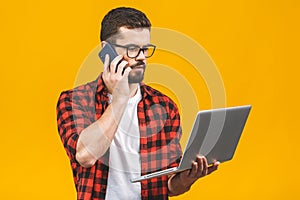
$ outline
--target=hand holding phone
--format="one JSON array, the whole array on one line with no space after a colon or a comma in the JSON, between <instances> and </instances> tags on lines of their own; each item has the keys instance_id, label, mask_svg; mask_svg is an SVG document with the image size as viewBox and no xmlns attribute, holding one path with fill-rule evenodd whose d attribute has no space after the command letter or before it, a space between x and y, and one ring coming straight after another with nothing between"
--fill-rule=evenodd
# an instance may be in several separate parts
<instances>
[{"instance_id":1,"label":"hand holding phone","mask_svg":"<svg viewBox=\"0 0 300 200\"><path fill-rule=\"evenodd\" d=\"M109 60L107 68L108 69L104 69L103 75L103 79L109 91L113 94L114 98L115 99L116 99L120 96L128 96L130 93L129 88L129 84L128 77L130 70L132 69L127 67L128 63L126 60L122 59L123 57L122 55L118 55L113 47L108 43L105 44L105 45L99 53L98 55L102 62L105 63L105 59L107 54L109 55ZM121 69L122 67L122 72L118 71L118 69L119 65ZM115 78L117 76L119 76L118 80L116 83ZM114 91L119 91L115 94ZM111 64L112 60L114 62Z\"/></svg>"},{"instance_id":2,"label":"hand holding phone","mask_svg":"<svg viewBox=\"0 0 300 200\"><path fill-rule=\"evenodd\" d=\"M111 62L115 57L119 56L118 55L113 47L108 43L101 49L101 50L98 55L99 57L104 64L105 61L105 57L107 53L109 56L109 66Z\"/></svg>"},{"instance_id":3,"label":"hand holding phone","mask_svg":"<svg viewBox=\"0 0 300 200\"><path fill-rule=\"evenodd\" d=\"M101 50L98 55L101 60L104 64L105 60L105 58L108 53L109 57L109 63L108 66L110 71L110 67L111 61L115 59L118 55L113 47L108 43L106 43L104 47ZM116 71L117 73L118 67L118 66L123 60L123 59L119 61L116 67L115 73ZM127 67L125 67L122 72L122 76L123 75L126 68Z\"/></svg>"}]
</instances>

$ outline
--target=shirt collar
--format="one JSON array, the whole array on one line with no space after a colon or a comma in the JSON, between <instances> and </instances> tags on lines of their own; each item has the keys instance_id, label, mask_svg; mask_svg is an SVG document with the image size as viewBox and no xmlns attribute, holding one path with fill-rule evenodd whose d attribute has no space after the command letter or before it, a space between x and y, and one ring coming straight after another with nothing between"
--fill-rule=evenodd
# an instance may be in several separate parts
<instances>
[{"instance_id":1,"label":"shirt collar","mask_svg":"<svg viewBox=\"0 0 300 200\"><path fill-rule=\"evenodd\" d=\"M108 93L108 91L107 87L106 87L102 77L103 73L104 72L101 72L97 79L97 87L96 94L100 94L103 93L106 97Z\"/></svg>"},{"instance_id":2,"label":"shirt collar","mask_svg":"<svg viewBox=\"0 0 300 200\"><path fill-rule=\"evenodd\" d=\"M148 86L143 82L141 82L140 85L141 93L143 98L147 98L147 96L153 96L152 92L151 91L149 86Z\"/></svg>"}]
</instances>

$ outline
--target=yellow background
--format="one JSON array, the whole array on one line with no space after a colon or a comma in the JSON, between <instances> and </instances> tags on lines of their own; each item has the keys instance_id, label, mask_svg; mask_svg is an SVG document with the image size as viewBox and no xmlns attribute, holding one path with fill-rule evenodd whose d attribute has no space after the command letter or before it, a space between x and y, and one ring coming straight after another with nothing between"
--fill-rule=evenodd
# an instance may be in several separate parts
<instances>
[{"instance_id":1,"label":"yellow background","mask_svg":"<svg viewBox=\"0 0 300 200\"><path fill-rule=\"evenodd\" d=\"M26 1L4 1L0 2L1 78L1 130L0 146L1 158L0 199L57 199L68 200L75 199L75 192L69 162L63 148L58 135L56 125L55 106L60 92L73 87L75 78L81 63L93 48L99 44L99 24L106 11L118 6L132 6L144 11L150 19L153 26L174 29L191 37L204 47L217 65L226 89L226 106L252 104L253 108L233 161L222 164L217 172L198 181L188 193L173 199L274 199L299 198L299 163L299 93L299 37L300 2L296 0L211 1L207 0L139 1L134 0L120 1L102 1L98 0L88 1L48 1L28 0ZM181 59L158 51L151 61L169 65L188 73L184 68L188 65ZM205 86L200 94L200 109L210 108L209 97ZM183 117L184 139L190 128ZM173 92L161 87L162 90L171 95Z\"/></svg>"}]
</instances>

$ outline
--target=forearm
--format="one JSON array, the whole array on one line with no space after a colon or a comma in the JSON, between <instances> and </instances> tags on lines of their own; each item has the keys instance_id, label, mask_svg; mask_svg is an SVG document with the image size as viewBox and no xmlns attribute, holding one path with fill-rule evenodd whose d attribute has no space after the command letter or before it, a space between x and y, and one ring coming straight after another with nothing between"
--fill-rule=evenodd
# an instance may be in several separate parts
<instances>
[{"instance_id":1,"label":"forearm","mask_svg":"<svg viewBox=\"0 0 300 200\"><path fill-rule=\"evenodd\" d=\"M192 184L190 183L185 183L181 180L180 179L180 173L176 174L175 174L169 177L168 182L168 192L169 196L176 196L185 193L185 192L189 191L190 188Z\"/></svg>"},{"instance_id":2,"label":"forearm","mask_svg":"<svg viewBox=\"0 0 300 200\"><path fill-rule=\"evenodd\" d=\"M119 123L122 117L125 108L127 104L127 99L122 99L124 100L113 101L107 108L101 117L95 122L82 131L78 138L76 150L76 160L84 167L90 167L102 156L103 156L109 147L113 139Z\"/></svg>"}]
</instances>

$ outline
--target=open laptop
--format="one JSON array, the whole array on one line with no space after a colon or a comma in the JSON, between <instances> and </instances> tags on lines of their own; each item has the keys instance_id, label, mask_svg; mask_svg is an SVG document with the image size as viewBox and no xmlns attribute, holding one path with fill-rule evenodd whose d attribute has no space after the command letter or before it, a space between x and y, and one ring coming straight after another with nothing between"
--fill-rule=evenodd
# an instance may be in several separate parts
<instances>
[{"instance_id":1,"label":"open laptop","mask_svg":"<svg viewBox=\"0 0 300 200\"><path fill-rule=\"evenodd\" d=\"M241 106L208 110L200 111L197 113L195 121L184 152L182 158L178 167L171 168L164 170L155 172L131 179L131 182L136 182L156 177L180 172L189 169L191 169L193 160L194 162L197 155L201 155L205 156L209 164L213 164L215 161L224 162L232 159L249 114L251 108L251 104L246 106Z\"/></svg>"}]
</instances>

